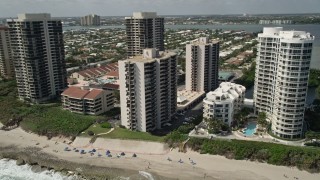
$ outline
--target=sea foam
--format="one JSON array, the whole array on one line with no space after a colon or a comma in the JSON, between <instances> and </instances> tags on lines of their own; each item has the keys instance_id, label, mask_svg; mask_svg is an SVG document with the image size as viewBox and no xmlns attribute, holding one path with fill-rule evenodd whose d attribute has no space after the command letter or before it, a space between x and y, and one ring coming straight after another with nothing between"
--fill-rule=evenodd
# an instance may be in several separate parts
<instances>
[{"instance_id":1,"label":"sea foam","mask_svg":"<svg viewBox=\"0 0 320 180\"><path fill-rule=\"evenodd\" d=\"M26 164L27 165L18 166L16 165L16 161L12 160L7 160L3 159L1 160L0 161L0 179L3 180L54 180L74 180L78 179L77 176L64 176L60 173L52 170L46 170L39 173L36 173L31 170L31 166Z\"/></svg>"}]
</instances>

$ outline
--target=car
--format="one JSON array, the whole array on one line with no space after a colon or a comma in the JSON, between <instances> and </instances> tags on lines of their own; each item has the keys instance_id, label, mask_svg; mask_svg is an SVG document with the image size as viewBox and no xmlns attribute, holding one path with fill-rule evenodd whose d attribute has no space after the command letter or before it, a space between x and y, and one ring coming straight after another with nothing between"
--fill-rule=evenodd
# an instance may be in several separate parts
<instances>
[{"instance_id":1,"label":"car","mask_svg":"<svg viewBox=\"0 0 320 180\"><path fill-rule=\"evenodd\" d=\"M164 126L169 126L169 127L173 124L167 123L165 123Z\"/></svg>"},{"instance_id":2,"label":"car","mask_svg":"<svg viewBox=\"0 0 320 180\"><path fill-rule=\"evenodd\" d=\"M184 120L183 125L188 125L190 123L185 121Z\"/></svg>"},{"instance_id":3,"label":"car","mask_svg":"<svg viewBox=\"0 0 320 180\"><path fill-rule=\"evenodd\" d=\"M177 113L178 116L183 116L185 114L183 113Z\"/></svg>"}]
</instances>

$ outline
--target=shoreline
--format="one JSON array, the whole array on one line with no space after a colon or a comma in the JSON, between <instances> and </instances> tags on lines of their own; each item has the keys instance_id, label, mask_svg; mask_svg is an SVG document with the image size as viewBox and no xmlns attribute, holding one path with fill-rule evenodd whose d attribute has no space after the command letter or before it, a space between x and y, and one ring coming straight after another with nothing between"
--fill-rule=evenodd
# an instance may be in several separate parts
<instances>
[{"instance_id":1,"label":"shoreline","mask_svg":"<svg viewBox=\"0 0 320 180\"><path fill-rule=\"evenodd\" d=\"M155 179L198 179L202 178L209 179L260 179L264 180L273 179L288 179L283 175L287 175L290 179L297 177L300 179L316 180L320 179L320 174L312 174L305 171L301 171L296 168L292 168L281 166L276 166L263 163L241 160L231 160L221 156L202 154L190 150L186 153L179 153L177 149L169 150L164 144L152 142L121 140L98 138L96 142L92 144L88 143L88 138L78 138L70 145L63 143L66 139L53 138L49 140L45 137L25 132L20 128L9 131L0 131L0 156L6 157L12 159L22 159L31 160L31 164L35 162L41 166L52 168L59 171L72 171L83 176L88 178L93 177L100 179L113 178L127 176L125 177L137 176L140 170L154 175ZM89 153L82 154L72 151L74 147L88 151L94 148L98 150L92 157ZM106 157L105 153L106 149L112 150L112 158ZM118 158L115 156L122 151L127 154ZM71 151L64 151L64 147L69 147ZM137 154L137 157L132 157L133 152ZM196 164L192 165L190 160L194 161ZM81 172L77 171L77 167L81 169ZM168 157L173 161L167 161ZM97 156L100 152L101 157ZM181 159L182 163L177 161Z\"/></svg>"}]
</instances>

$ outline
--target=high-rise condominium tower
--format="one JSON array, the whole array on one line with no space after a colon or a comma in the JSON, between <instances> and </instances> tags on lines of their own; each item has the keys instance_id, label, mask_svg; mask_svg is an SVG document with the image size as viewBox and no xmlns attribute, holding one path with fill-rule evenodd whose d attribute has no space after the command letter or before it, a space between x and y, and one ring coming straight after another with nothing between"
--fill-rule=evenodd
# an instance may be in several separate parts
<instances>
[{"instance_id":1,"label":"high-rise condominium tower","mask_svg":"<svg viewBox=\"0 0 320 180\"><path fill-rule=\"evenodd\" d=\"M100 16L99 16L95 14L89 14L91 15L86 15L88 16L81 17L80 22L82 26L100 26Z\"/></svg>"},{"instance_id":2,"label":"high-rise condominium tower","mask_svg":"<svg viewBox=\"0 0 320 180\"><path fill-rule=\"evenodd\" d=\"M158 17L155 12L135 12L132 17L126 17L125 19L127 39L127 43L128 49L127 54L128 56L141 55L144 48L155 48L160 51L164 51L164 18Z\"/></svg>"},{"instance_id":3,"label":"high-rise condominium tower","mask_svg":"<svg viewBox=\"0 0 320 180\"><path fill-rule=\"evenodd\" d=\"M135 56L131 59L124 60L119 62L120 97L121 111L121 124L127 128L133 130L146 131L150 131L161 128L170 121L176 112L177 102L177 90L176 65L177 65L176 58L176 54L171 52L167 53L162 52L158 53L155 49L145 49L143 56Z\"/></svg>"},{"instance_id":4,"label":"high-rise condominium tower","mask_svg":"<svg viewBox=\"0 0 320 180\"><path fill-rule=\"evenodd\" d=\"M4 26L0 26L0 75L4 77L5 78L13 78L14 76L14 70L13 61L10 44L10 38L9 31L8 27Z\"/></svg>"},{"instance_id":5,"label":"high-rise condominium tower","mask_svg":"<svg viewBox=\"0 0 320 180\"><path fill-rule=\"evenodd\" d=\"M198 41L186 45L186 90L191 91L203 92L201 91L207 92L215 90L218 86L218 75L219 53L219 42L210 43L208 37L202 37L198 39Z\"/></svg>"},{"instance_id":6,"label":"high-rise condominium tower","mask_svg":"<svg viewBox=\"0 0 320 180\"><path fill-rule=\"evenodd\" d=\"M67 86L67 80L65 64L64 49L62 29L61 21L51 19L50 14L19 14L17 19L9 19L8 23L10 31L11 45L14 61L19 98L34 103L39 103L54 98L62 92Z\"/></svg>"},{"instance_id":7,"label":"high-rise condominium tower","mask_svg":"<svg viewBox=\"0 0 320 180\"><path fill-rule=\"evenodd\" d=\"M299 138L303 136L304 114L308 85L308 79L312 48L314 37L308 33L303 31L285 31L280 27L275 28L264 28L263 32L258 35L259 40L255 78L254 97L254 105L257 112L267 112L267 118L272 122L272 132L277 136L284 138Z\"/></svg>"}]
</instances>

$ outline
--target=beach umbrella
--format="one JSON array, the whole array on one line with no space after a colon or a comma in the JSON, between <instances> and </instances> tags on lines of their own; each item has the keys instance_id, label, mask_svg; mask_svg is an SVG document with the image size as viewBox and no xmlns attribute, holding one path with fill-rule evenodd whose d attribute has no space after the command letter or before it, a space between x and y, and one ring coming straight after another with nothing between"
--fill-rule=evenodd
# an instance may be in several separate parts
<instances>
[{"instance_id":1,"label":"beach umbrella","mask_svg":"<svg viewBox=\"0 0 320 180\"><path fill-rule=\"evenodd\" d=\"M134 153L132 157L136 157L138 156Z\"/></svg>"},{"instance_id":2,"label":"beach umbrella","mask_svg":"<svg viewBox=\"0 0 320 180\"><path fill-rule=\"evenodd\" d=\"M96 149L92 149L92 152L96 152Z\"/></svg>"},{"instance_id":3,"label":"beach umbrella","mask_svg":"<svg viewBox=\"0 0 320 180\"><path fill-rule=\"evenodd\" d=\"M122 151L121 156L125 156L125 153L123 152Z\"/></svg>"}]
</instances>

